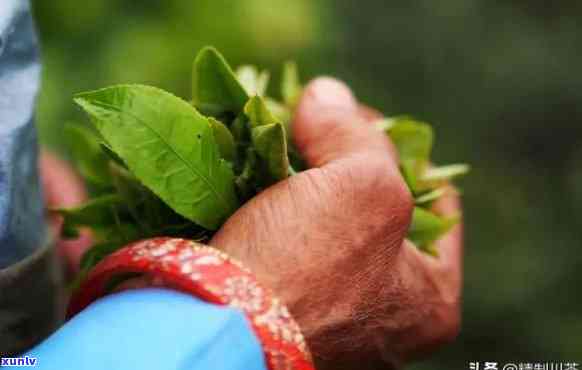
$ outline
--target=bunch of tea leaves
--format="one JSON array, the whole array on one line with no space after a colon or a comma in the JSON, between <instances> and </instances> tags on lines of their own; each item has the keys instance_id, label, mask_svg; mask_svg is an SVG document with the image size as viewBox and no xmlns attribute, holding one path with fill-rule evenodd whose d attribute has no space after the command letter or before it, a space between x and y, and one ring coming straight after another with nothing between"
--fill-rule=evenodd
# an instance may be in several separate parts
<instances>
[{"instance_id":1,"label":"bunch of tea leaves","mask_svg":"<svg viewBox=\"0 0 582 370\"><path fill-rule=\"evenodd\" d=\"M270 74L251 66L243 66L234 71L214 48L204 48L194 61L192 102L188 102L158 88L139 85L119 85L76 95L74 100L91 118L93 129L76 124L67 128L72 155L80 172L99 195L77 208L54 210L64 216L63 237L76 237L79 228L90 228L97 243L82 257L82 269L86 271L104 257L132 241L157 236L177 236L205 241L247 200L271 185L306 168L290 140L292 113L302 92L296 66L289 62L284 68L279 101L266 95ZM447 184L453 178L467 172L467 165L436 167L429 166L434 133L429 125L406 117L396 117L379 121L376 127L389 135L399 152L401 171L416 201L413 218L408 237L423 251L436 255L434 243L458 221L453 218L445 218L431 211L432 203L451 189Z\"/></svg>"}]
</instances>

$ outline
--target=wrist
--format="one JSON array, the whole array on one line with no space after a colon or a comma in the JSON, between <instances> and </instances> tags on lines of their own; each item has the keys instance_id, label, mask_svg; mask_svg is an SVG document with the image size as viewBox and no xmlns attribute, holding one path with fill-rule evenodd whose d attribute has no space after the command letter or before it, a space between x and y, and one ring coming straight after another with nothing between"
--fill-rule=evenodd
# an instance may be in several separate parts
<instances>
[{"instance_id":1,"label":"wrist","mask_svg":"<svg viewBox=\"0 0 582 370\"><path fill-rule=\"evenodd\" d=\"M232 306L243 311L263 348L267 365L270 370L286 369L309 370L313 368L310 361L310 356L299 328L280 300L274 297L269 290L258 283L253 275L240 264L216 249L181 239L158 238L134 243L107 257L92 270L78 292L73 296L69 308L69 317L74 315L102 296L109 293L125 280L141 276L148 277L141 282L147 282L151 285L184 291L210 303Z\"/></svg>"}]
</instances>

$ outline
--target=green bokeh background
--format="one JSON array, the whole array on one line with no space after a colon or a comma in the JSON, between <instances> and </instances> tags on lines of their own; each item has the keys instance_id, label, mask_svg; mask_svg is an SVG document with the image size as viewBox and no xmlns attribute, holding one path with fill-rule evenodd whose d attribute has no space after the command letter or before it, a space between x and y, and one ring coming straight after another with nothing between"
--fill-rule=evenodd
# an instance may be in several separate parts
<instances>
[{"instance_id":1,"label":"green bokeh background","mask_svg":"<svg viewBox=\"0 0 582 370\"><path fill-rule=\"evenodd\" d=\"M190 71L193 58L201 46L210 44L219 48L233 64L254 63L272 69L277 81L281 63L290 58L299 61L304 79L321 74L335 75L353 86L360 99L390 114L409 113L434 124L437 133L436 162L466 161L473 165L473 173L463 181L466 227L466 250L463 328L458 340L411 369L467 369L469 361L526 362L560 360L582 362L582 226L582 142L582 48L582 1L508 0L245 0L151 0L133 1L111 0L33 0L44 55L43 89L39 100L38 121L43 143L65 154L65 149L60 140L63 123L84 119L71 102L72 93L118 83L137 82L159 86L186 98L190 96Z\"/></svg>"}]
</instances>

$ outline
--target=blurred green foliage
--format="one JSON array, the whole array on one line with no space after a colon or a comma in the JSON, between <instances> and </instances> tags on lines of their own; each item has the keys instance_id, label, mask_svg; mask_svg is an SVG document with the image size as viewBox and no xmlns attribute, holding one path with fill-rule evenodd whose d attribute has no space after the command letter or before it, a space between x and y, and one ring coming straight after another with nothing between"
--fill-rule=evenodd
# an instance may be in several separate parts
<instances>
[{"instance_id":1,"label":"blurred green foliage","mask_svg":"<svg viewBox=\"0 0 582 370\"><path fill-rule=\"evenodd\" d=\"M580 294L582 258L582 223L578 217L582 210L581 194L582 180L582 75L579 71L582 60L578 45L582 37L582 3L573 1L477 0L430 1L426 0L368 0L363 3L342 1L338 4L346 35L345 61L340 75L347 76L367 101L395 113L413 113L435 125L437 135L435 157L442 162L461 159L472 164L472 172L463 183L466 230L466 251L463 329L458 341L415 369L468 369L468 361L489 361L582 360L582 298Z\"/></svg>"},{"instance_id":2,"label":"blurred green foliage","mask_svg":"<svg viewBox=\"0 0 582 370\"><path fill-rule=\"evenodd\" d=\"M413 369L467 369L469 361L521 361L582 360L582 316L581 275L582 220L582 129L582 54L577 47L582 39L582 3L574 1L512 0L298 0L194 1L172 0L96 0L82 3L71 0L34 1L44 56L44 83L39 106L38 121L44 143L59 149L63 123L82 118L71 102L72 93L122 82L137 82L155 85L190 98L190 68L195 53L204 45L211 44L219 48L234 64L253 63L276 70L285 59L297 59L305 77L323 73L336 75L351 84L361 99L391 115L409 113L434 124L437 136L435 154L438 162L466 161L474 166L471 174L463 183L466 231L466 251L463 330L458 340Z\"/></svg>"},{"instance_id":3,"label":"blurred green foliage","mask_svg":"<svg viewBox=\"0 0 582 370\"><path fill-rule=\"evenodd\" d=\"M204 45L212 45L222 50L233 64L255 63L280 73L282 61L294 58L307 66L316 64L322 51L331 41L331 37L320 37L333 26L326 7L308 0L291 1L279 0L248 0L244 1L214 0L185 1L181 0L148 0L137 2L118 0L95 0L80 4L76 0L37 1L33 3L43 49L43 89L39 100L38 119L41 136L48 145L59 150L61 141L60 129L66 121L83 119L78 110L71 103L71 97L75 93L113 84L137 82L157 86L185 98L191 98L190 83L193 58Z\"/></svg>"}]
</instances>

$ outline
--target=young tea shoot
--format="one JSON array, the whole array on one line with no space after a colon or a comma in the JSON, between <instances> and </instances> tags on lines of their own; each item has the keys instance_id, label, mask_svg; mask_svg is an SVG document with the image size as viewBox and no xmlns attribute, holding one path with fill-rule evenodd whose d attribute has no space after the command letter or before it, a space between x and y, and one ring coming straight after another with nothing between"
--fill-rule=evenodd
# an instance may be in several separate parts
<instances>
[{"instance_id":1,"label":"young tea shoot","mask_svg":"<svg viewBox=\"0 0 582 370\"><path fill-rule=\"evenodd\" d=\"M292 116L302 92L296 65L292 63L285 64L280 90L280 100L265 95L270 79L269 73L252 66L243 66L234 71L218 51L210 47L202 50L196 58L193 67L192 98L189 102L158 88L140 85L119 85L75 95L74 100L89 116L93 126L71 125L66 131L78 170L98 195L79 207L53 210L64 217L62 237L75 238L80 228L90 228L96 244L83 255L81 270L86 272L103 258L130 242L156 236L172 236L207 241L242 204L266 188L306 169L305 165L290 139ZM433 166L430 159L433 143L433 131L430 125L407 117L394 117L376 121L376 128L390 137L398 150L401 172L416 202L408 237L421 251L437 256L436 242L458 222L458 218L443 217L433 210L433 203L452 190L451 180L468 172L468 165Z\"/></svg>"}]
</instances>

